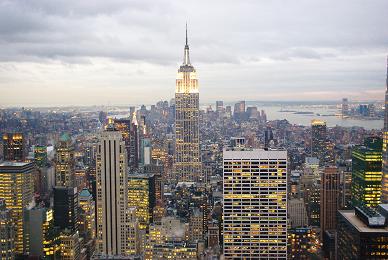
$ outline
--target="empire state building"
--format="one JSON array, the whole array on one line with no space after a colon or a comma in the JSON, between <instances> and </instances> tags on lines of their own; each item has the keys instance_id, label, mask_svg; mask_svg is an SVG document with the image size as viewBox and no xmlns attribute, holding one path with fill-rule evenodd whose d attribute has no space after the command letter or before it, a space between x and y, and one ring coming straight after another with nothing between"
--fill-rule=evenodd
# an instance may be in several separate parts
<instances>
[{"instance_id":1,"label":"empire state building","mask_svg":"<svg viewBox=\"0 0 388 260\"><path fill-rule=\"evenodd\" d=\"M201 181L201 162L199 136L199 97L198 82L195 69L190 62L188 41L187 34L187 26L186 29L186 42L184 50L184 56L183 63L179 68L176 81L175 100L175 146L174 167L174 171L177 181L196 182Z\"/></svg>"}]
</instances>

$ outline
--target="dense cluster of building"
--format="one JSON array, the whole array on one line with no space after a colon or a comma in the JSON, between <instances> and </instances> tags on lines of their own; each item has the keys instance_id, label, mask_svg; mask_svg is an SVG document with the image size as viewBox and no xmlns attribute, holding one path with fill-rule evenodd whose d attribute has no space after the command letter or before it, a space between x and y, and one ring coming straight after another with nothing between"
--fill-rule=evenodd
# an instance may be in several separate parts
<instances>
[{"instance_id":1,"label":"dense cluster of building","mask_svg":"<svg viewBox=\"0 0 388 260\"><path fill-rule=\"evenodd\" d=\"M217 100L214 111L211 106L204 110L200 108L198 82L195 69L190 62L187 35L183 62L178 71L175 96L171 101L161 101L151 107L129 108L124 114L114 108L107 111L94 108L8 109L0 110L1 149L0 155L0 251L2 259L279 259L388 259L388 200L388 154L387 150L388 126L388 114L383 132L360 128L328 127L324 121L314 119L310 126L292 125L286 120L268 121L265 111L241 101L231 106ZM343 111L347 111L348 104L344 100Z\"/></svg>"}]
</instances>

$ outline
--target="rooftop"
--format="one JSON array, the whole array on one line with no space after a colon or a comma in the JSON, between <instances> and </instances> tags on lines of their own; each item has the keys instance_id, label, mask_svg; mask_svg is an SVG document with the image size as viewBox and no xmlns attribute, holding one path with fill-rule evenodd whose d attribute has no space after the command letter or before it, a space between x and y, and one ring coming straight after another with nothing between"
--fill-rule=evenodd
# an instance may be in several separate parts
<instances>
[{"instance_id":1,"label":"rooftop","mask_svg":"<svg viewBox=\"0 0 388 260\"><path fill-rule=\"evenodd\" d=\"M375 234L376 232L383 233L387 233L388 235L388 228L387 226L385 227L371 228L358 217L355 215L355 211L353 210L339 210L339 212L346 220L360 232L362 233L366 233L370 232L370 233L374 232Z\"/></svg>"},{"instance_id":2,"label":"rooftop","mask_svg":"<svg viewBox=\"0 0 388 260\"><path fill-rule=\"evenodd\" d=\"M31 164L31 162L20 162L8 161L4 161L0 163L0 167L20 167L25 166L29 164Z\"/></svg>"}]
</instances>

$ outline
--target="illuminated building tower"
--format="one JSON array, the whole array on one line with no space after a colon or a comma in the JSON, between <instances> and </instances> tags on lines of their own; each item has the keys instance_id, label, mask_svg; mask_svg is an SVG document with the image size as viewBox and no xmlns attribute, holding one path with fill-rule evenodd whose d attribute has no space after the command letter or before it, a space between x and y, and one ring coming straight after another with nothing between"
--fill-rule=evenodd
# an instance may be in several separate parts
<instances>
[{"instance_id":1,"label":"illuminated building tower","mask_svg":"<svg viewBox=\"0 0 388 260\"><path fill-rule=\"evenodd\" d=\"M320 203L320 216L321 236L326 230L331 230L336 228L336 213L339 208L340 196L340 173L336 167L325 167L321 174L321 180Z\"/></svg>"},{"instance_id":2,"label":"illuminated building tower","mask_svg":"<svg viewBox=\"0 0 388 260\"><path fill-rule=\"evenodd\" d=\"M36 205L26 209L24 215L25 226L24 237L25 254L27 254L31 257L36 258L53 257L59 250L59 234L58 230L53 227L53 209L48 209L40 205Z\"/></svg>"},{"instance_id":3,"label":"illuminated building tower","mask_svg":"<svg viewBox=\"0 0 388 260\"><path fill-rule=\"evenodd\" d=\"M383 160L382 167L383 176L382 181L382 194L381 203L388 203L388 57L387 60L387 70L386 87L387 87L385 95L385 110L383 136L383 143L382 162Z\"/></svg>"},{"instance_id":4,"label":"illuminated building tower","mask_svg":"<svg viewBox=\"0 0 388 260\"><path fill-rule=\"evenodd\" d=\"M146 229L152 220L153 210L155 206L155 178L154 174L130 174L128 177L128 207L136 207L136 216L139 220L141 230L142 229Z\"/></svg>"},{"instance_id":5,"label":"illuminated building tower","mask_svg":"<svg viewBox=\"0 0 388 260\"><path fill-rule=\"evenodd\" d=\"M189 239L194 242L199 240L203 240L204 238L204 225L203 221L204 217L203 212L198 208L193 208L190 214L189 223Z\"/></svg>"},{"instance_id":6,"label":"illuminated building tower","mask_svg":"<svg viewBox=\"0 0 388 260\"><path fill-rule=\"evenodd\" d=\"M287 152L279 150L243 149L236 149L232 150L224 150L223 155L223 196L224 200L223 217L224 255L225 259L287 259Z\"/></svg>"},{"instance_id":7,"label":"illuminated building tower","mask_svg":"<svg viewBox=\"0 0 388 260\"><path fill-rule=\"evenodd\" d=\"M23 240L24 232L24 224L23 217L25 208L33 201L33 176L35 169L33 163L21 162L11 162L7 161L0 163L0 181L1 185L0 190L0 198L4 198L7 208L11 210L11 215L16 228L15 251L18 254L23 254L24 252Z\"/></svg>"},{"instance_id":8,"label":"illuminated building tower","mask_svg":"<svg viewBox=\"0 0 388 260\"><path fill-rule=\"evenodd\" d=\"M288 255L289 259L308 260L312 259L312 256L318 252L320 248L319 237L315 231L315 230L310 227L301 227L297 228L293 228L288 230Z\"/></svg>"},{"instance_id":9,"label":"illuminated building tower","mask_svg":"<svg viewBox=\"0 0 388 260\"><path fill-rule=\"evenodd\" d=\"M388 259L388 247L387 204L379 205L379 210L365 207L357 207L353 210L339 210L338 214L337 233L337 244L338 252L337 259Z\"/></svg>"},{"instance_id":10,"label":"illuminated building tower","mask_svg":"<svg viewBox=\"0 0 388 260\"><path fill-rule=\"evenodd\" d=\"M369 207L376 207L380 204L381 192L382 170L382 139L378 137L370 137L365 140L364 146L355 147L352 152L352 183L351 187L352 193L352 202L353 206L357 206L364 204Z\"/></svg>"},{"instance_id":11,"label":"illuminated building tower","mask_svg":"<svg viewBox=\"0 0 388 260\"><path fill-rule=\"evenodd\" d=\"M56 186L74 187L75 176L74 175L75 171L75 167L74 148L71 143L71 139L68 134L64 134L60 137L59 144L56 148L55 170L56 182Z\"/></svg>"},{"instance_id":12,"label":"illuminated building tower","mask_svg":"<svg viewBox=\"0 0 388 260\"><path fill-rule=\"evenodd\" d=\"M196 74L196 71L190 62L189 53L189 47L187 39L187 28L186 30L186 44L184 50L184 60L178 71L176 82L175 99L175 144L174 167L174 172L178 181L200 181L201 175L201 159L199 139L199 97L198 82Z\"/></svg>"},{"instance_id":13,"label":"illuminated building tower","mask_svg":"<svg viewBox=\"0 0 388 260\"><path fill-rule=\"evenodd\" d=\"M114 125L115 129L121 133L126 146L128 159L127 159L129 164L130 160L130 159L131 141L130 134L132 133L130 132L131 126L131 121L128 119L114 119Z\"/></svg>"},{"instance_id":14,"label":"illuminated building tower","mask_svg":"<svg viewBox=\"0 0 388 260\"><path fill-rule=\"evenodd\" d=\"M79 194L79 209L80 207L79 227L80 233L86 240L87 241L95 238L96 233L95 226L95 203L91 194L88 189L84 188Z\"/></svg>"},{"instance_id":15,"label":"illuminated building tower","mask_svg":"<svg viewBox=\"0 0 388 260\"><path fill-rule=\"evenodd\" d=\"M54 187L54 225L62 230L66 229L70 230L74 232L78 230L78 222L79 214L78 209L79 207L77 187Z\"/></svg>"},{"instance_id":16,"label":"illuminated building tower","mask_svg":"<svg viewBox=\"0 0 388 260\"><path fill-rule=\"evenodd\" d=\"M6 207L5 201L4 199L0 199L0 251L1 259L14 259L15 253L15 227L12 218L11 210Z\"/></svg>"},{"instance_id":17,"label":"illuminated building tower","mask_svg":"<svg viewBox=\"0 0 388 260\"><path fill-rule=\"evenodd\" d=\"M104 255L121 255L125 254L126 248L126 229L125 231L126 221L127 195L128 189L127 170L128 164L126 146L121 133L114 129L114 125L109 124L106 129L101 134L97 150L96 165L97 201L97 252Z\"/></svg>"},{"instance_id":18,"label":"illuminated building tower","mask_svg":"<svg viewBox=\"0 0 388 260\"><path fill-rule=\"evenodd\" d=\"M80 241L78 232L70 232L66 230L61 233L60 238L60 255L61 255L60 259L64 260L85 259L81 256Z\"/></svg>"},{"instance_id":19,"label":"illuminated building tower","mask_svg":"<svg viewBox=\"0 0 388 260\"><path fill-rule=\"evenodd\" d=\"M7 161L24 161L25 159L25 142L24 137L22 133L4 133L3 136L3 152L4 160Z\"/></svg>"},{"instance_id":20,"label":"illuminated building tower","mask_svg":"<svg viewBox=\"0 0 388 260\"><path fill-rule=\"evenodd\" d=\"M45 167L47 164L47 148L46 146L36 145L34 148L34 156L36 165L40 167Z\"/></svg>"},{"instance_id":21,"label":"illuminated building tower","mask_svg":"<svg viewBox=\"0 0 388 260\"><path fill-rule=\"evenodd\" d=\"M142 245L141 241L140 226L138 219L136 215L136 208L128 208L126 213L127 217L126 223L127 239L127 245L126 254L129 255L139 255L141 251L141 247Z\"/></svg>"},{"instance_id":22,"label":"illuminated building tower","mask_svg":"<svg viewBox=\"0 0 388 260\"><path fill-rule=\"evenodd\" d=\"M326 147L327 135L327 131L326 122L319 120L312 120L311 125L312 126L311 131L312 138L311 141L311 153L313 157L317 157L320 161L320 165L324 165L325 161L325 157L327 148Z\"/></svg>"}]
</instances>

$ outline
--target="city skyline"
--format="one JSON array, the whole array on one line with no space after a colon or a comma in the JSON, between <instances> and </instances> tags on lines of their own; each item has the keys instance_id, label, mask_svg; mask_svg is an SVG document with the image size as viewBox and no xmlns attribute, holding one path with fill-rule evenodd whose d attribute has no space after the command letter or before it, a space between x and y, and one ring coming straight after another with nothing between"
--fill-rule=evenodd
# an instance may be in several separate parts
<instances>
[{"instance_id":1,"label":"city skyline","mask_svg":"<svg viewBox=\"0 0 388 260\"><path fill-rule=\"evenodd\" d=\"M4 93L20 93L16 95L2 95L0 102L3 106L101 105L132 104L140 102L151 103L161 99L168 100L174 96L174 69L180 59L179 47L183 39L184 23L187 19L192 43L195 48L195 63L198 67L202 85L201 98L203 102L218 100L232 101L241 99L264 100L338 100L345 96L352 100L371 100L380 99L384 92L383 63L386 55L385 40L388 36L382 25L388 21L384 11L388 4L382 0L368 3L357 1L346 1L339 3L318 1L313 5L305 1L300 1L296 4L273 1L261 4L250 1L237 5L227 1L218 9L220 2L208 3L204 9L200 3L180 3L176 1L150 2L114 2L52 3L42 2L0 1L2 22L0 28L2 40L0 55L0 90ZM322 19L328 15L332 19ZM351 17L363 17L358 20Z\"/></svg>"}]
</instances>

